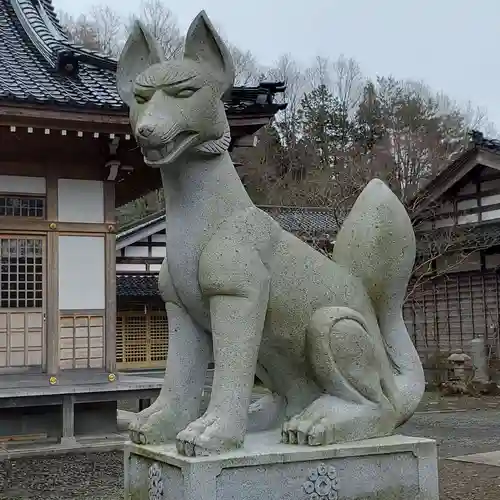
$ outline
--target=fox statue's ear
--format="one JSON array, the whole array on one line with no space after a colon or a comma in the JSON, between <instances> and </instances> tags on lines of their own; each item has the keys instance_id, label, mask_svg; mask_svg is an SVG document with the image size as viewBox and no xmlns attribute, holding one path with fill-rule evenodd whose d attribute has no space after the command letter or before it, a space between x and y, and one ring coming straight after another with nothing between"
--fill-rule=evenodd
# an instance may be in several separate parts
<instances>
[{"instance_id":1,"label":"fox statue's ear","mask_svg":"<svg viewBox=\"0 0 500 500\"><path fill-rule=\"evenodd\" d=\"M220 76L223 92L233 85L235 76L234 66L231 55L228 48L216 31L209 19L205 11L201 11L192 22L188 30L185 41L184 58L201 61L205 62L215 69Z\"/></svg>"},{"instance_id":2,"label":"fox statue's ear","mask_svg":"<svg viewBox=\"0 0 500 500\"><path fill-rule=\"evenodd\" d=\"M119 58L117 70L117 86L119 94L123 101L129 106L133 99L133 85L137 76L153 64L163 62L165 59L164 53L159 44L149 31L140 21L135 20L126 43Z\"/></svg>"}]
</instances>

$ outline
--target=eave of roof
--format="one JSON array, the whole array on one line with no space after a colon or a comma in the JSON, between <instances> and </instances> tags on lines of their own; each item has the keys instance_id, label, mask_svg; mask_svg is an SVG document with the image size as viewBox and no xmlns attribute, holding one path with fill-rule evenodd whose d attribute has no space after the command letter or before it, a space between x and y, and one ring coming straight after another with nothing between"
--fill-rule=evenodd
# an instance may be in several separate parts
<instances>
[{"instance_id":1,"label":"eave of roof","mask_svg":"<svg viewBox=\"0 0 500 500\"><path fill-rule=\"evenodd\" d=\"M458 182L474 168L484 160L481 154L499 155L498 161L500 162L500 141L486 138L478 131L470 132L471 142L468 148L463 151L433 177L428 180L418 191L409 204L412 208L412 217L417 219L419 214L433 203L443 194Z\"/></svg>"},{"instance_id":2,"label":"eave of roof","mask_svg":"<svg viewBox=\"0 0 500 500\"><path fill-rule=\"evenodd\" d=\"M118 297L155 297L159 295L158 286L158 274L130 274L118 273L116 277L116 292Z\"/></svg>"},{"instance_id":3,"label":"eave of roof","mask_svg":"<svg viewBox=\"0 0 500 500\"><path fill-rule=\"evenodd\" d=\"M54 11L51 0L0 0L0 105L4 108L3 112L16 111L16 107L9 108L8 105L41 106L47 109L56 109L62 111L94 110L104 114L127 114L127 109L117 93L115 78L117 61L114 59L69 43ZM248 115L274 116L285 105L274 103L274 94L285 91L283 83L264 83L255 87L235 87L225 104L229 116ZM79 70L73 75L64 69L63 58L69 58Z\"/></svg>"}]
</instances>

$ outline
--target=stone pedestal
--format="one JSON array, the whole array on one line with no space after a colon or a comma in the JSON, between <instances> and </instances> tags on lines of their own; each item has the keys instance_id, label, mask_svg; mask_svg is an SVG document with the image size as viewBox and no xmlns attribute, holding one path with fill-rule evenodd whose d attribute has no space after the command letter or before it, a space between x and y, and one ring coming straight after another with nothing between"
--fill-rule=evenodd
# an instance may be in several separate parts
<instances>
[{"instance_id":1,"label":"stone pedestal","mask_svg":"<svg viewBox=\"0 0 500 500\"><path fill-rule=\"evenodd\" d=\"M218 456L188 458L178 454L174 445L156 446L143 446L127 443L125 447L125 500L365 500L435 500L439 499L436 445L434 441L428 439L394 436L325 447L313 447L278 444L279 434L275 432L262 432L248 435L243 449Z\"/></svg>"},{"instance_id":2,"label":"stone pedestal","mask_svg":"<svg viewBox=\"0 0 500 500\"><path fill-rule=\"evenodd\" d=\"M473 367L473 382L488 383L489 379L488 368L488 363L484 338L480 337L471 340L471 356Z\"/></svg>"}]
</instances>

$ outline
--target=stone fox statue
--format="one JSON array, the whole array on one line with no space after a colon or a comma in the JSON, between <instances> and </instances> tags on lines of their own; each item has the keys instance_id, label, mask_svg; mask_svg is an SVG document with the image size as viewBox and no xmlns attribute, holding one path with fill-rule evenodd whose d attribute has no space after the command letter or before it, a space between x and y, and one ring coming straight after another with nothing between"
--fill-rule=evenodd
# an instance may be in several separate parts
<instances>
[{"instance_id":1,"label":"stone fox statue","mask_svg":"<svg viewBox=\"0 0 500 500\"><path fill-rule=\"evenodd\" d=\"M414 412L424 392L423 368L402 319L402 304L415 257L415 241L411 223L403 205L382 181L372 180L358 198L337 237L331 260L284 230L271 217L253 205L236 172L228 152L230 132L221 96L233 86L234 71L230 53L203 11L188 29L183 57L166 61L156 41L140 23L136 23L121 55L116 73L121 97L130 107L130 122L147 165L161 170L166 202L166 255L159 277L159 289L166 304L169 324L169 345L165 379L160 395L153 405L140 413L131 427L131 440L144 444L158 444L176 440L178 451L189 456L220 452L241 446L254 414L275 411L276 419L268 418L267 425L281 425L283 443L322 445L390 434ZM208 363L213 359L215 367L211 397L207 411L200 418L200 401ZM272 395L250 406L255 374L270 388Z\"/></svg>"}]
</instances>

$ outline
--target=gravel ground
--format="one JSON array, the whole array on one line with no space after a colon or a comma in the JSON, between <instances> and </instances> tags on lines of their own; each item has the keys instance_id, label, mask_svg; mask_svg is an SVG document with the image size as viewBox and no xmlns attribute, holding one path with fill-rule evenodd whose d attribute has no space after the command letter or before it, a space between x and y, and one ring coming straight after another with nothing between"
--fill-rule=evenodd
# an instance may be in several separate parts
<instances>
[{"instance_id":1,"label":"gravel ground","mask_svg":"<svg viewBox=\"0 0 500 500\"><path fill-rule=\"evenodd\" d=\"M0 499L11 500L67 500L71 499L88 500L123 500L123 453L119 452L109 453L78 454L55 457L44 457L33 459L21 459L0 463Z\"/></svg>"},{"instance_id":2,"label":"gravel ground","mask_svg":"<svg viewBox=\"0 0 500 500\"><path fill-rule=\"evenodd\" d=\"M483 396L479 398L466 396L451 396L443 397L437 392L426 392L417 411L419 412L426 411L460 410L496 409L500 409L500 397L496 396Z\"/></svg>"},{"instance_id":3,"label":"gravel ground","mask_svg":"<svg viewBox=\"0 0 500 500\"><path fill-rule=\"evenodd\" d=\"M500 421L497 410L491 408L492 401L481 401L477 406L489 408L477 411L471 410L442 413L434 413L434 407L430 406L432 413L417 414L401 428L401 432L407 435L433 438L438 442L439 464L440 500L500 500L500 467L450 461L445 459L449 457L500 450ZM451 406L473 408L471 401L465 401L473 398L464 398L460 401L454 401L440 402L441 408L449 411Z\"/></svg>"},{"instance_id":4,"label":"gravel ground","mask_svg":"<svg viewBox=\"0 0 500 500\"><path fill-rule=\"evenodd\" d=\"M500 497L500 467L455 462L442 460L439 467L440 489L440 500L498 500Z\"/></svg>"},{"instance_id":5,"label":"gravel ground","mask_svg":"<svg viewBox=\"0 0 500 500\"><path fill-rule=\"evenodd\" d=\"M500 408L500 399L447 398L443 401L436 395L427 395L418 412L410 421L401 428L401 434L430 437L437 440L439 447L441 500L500 500L500 467L496 467L448 461L445 457L500 450L500 420L496 408ZM21 459L0 463L0 500L12 500L36 499L45 500L123 500L123 456L121 452L109 453L80 454L32 459ZM436 410L465 410L437 414Z\"/></svg>"}]
</instances>

